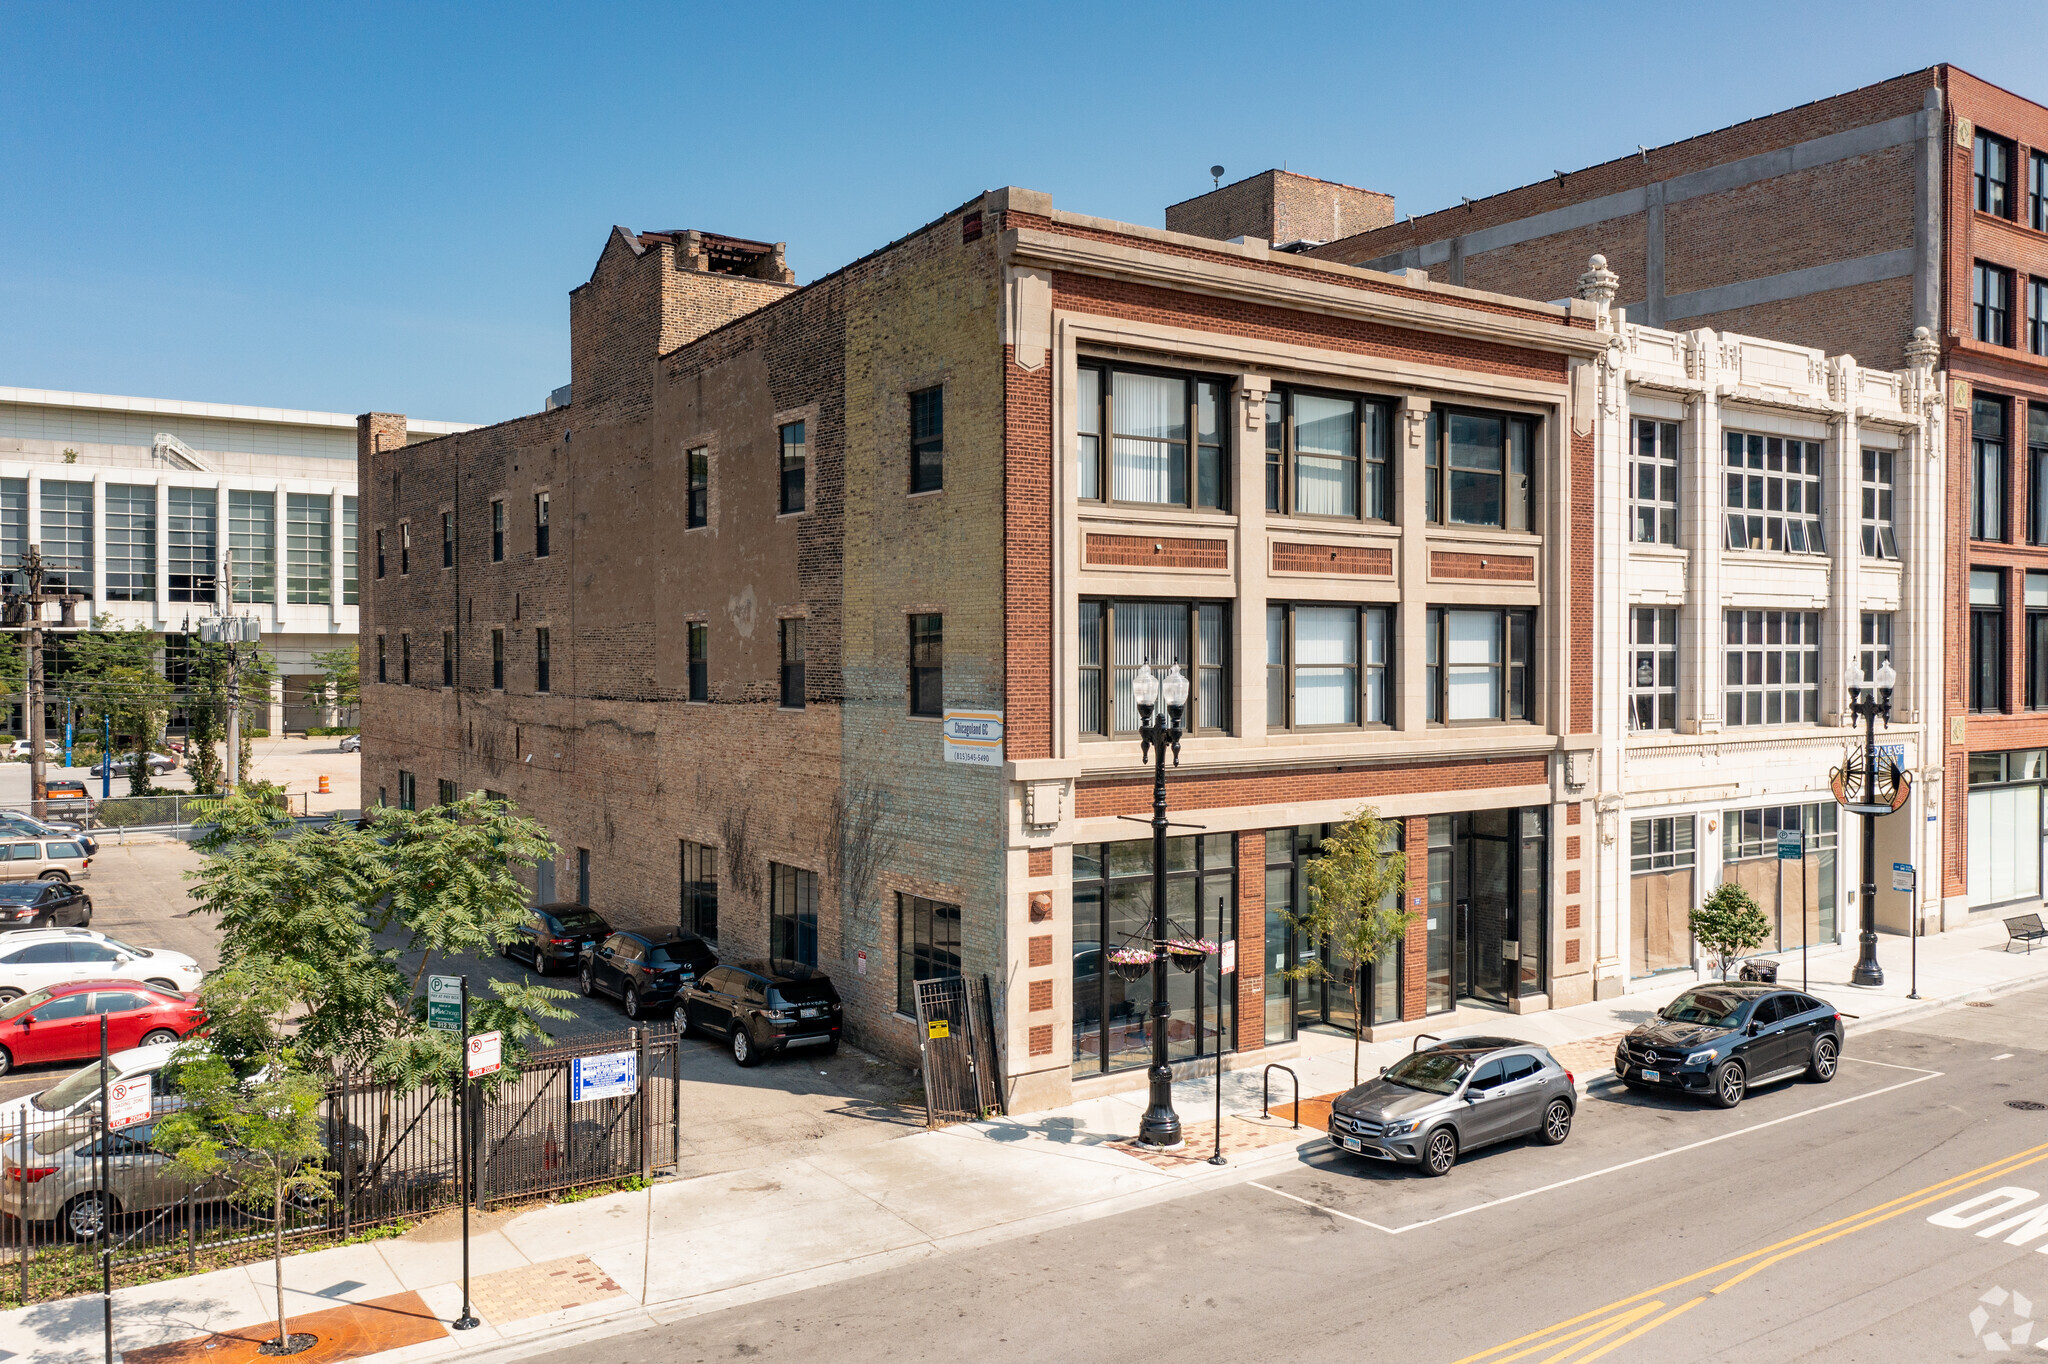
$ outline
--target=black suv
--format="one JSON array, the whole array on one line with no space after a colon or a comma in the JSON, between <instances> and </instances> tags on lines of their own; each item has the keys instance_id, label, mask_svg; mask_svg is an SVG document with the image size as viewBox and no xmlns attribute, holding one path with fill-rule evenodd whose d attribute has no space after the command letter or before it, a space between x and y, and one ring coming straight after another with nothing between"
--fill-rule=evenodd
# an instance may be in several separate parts
<instances>
[{"instance_id":1,"label":"black suv","mask_svg":"<svg viewBox=\"0 0 2048 1364\"><path fill-rule=\"evenodd\" d=\"M1719 1107L1734 1108L1751 1087L1802 1074L1824 1084L1835 1076L1845 1032L1838 1010L1820 999L1771 984L1722 982L1697 986L1679 995L1651 1022L1639 1025L1616 1047L1615 1072L1629 1088L1661 1088L1704 1096Z\"/></svg>"},{"instance_id":2,"label":"black suv","mask_svg":"<svg viewBox=\"0 0 2048 1364\"><path fill-rule=\"evenodd\" d=\"M686 1035L692 1032L722 1034L728 1039L735 1061L742 1066L757 1065L768 1053L815 1046L826 1057L837 1052L842 1026L842 1005L830 980L812 968L784 963L753 962L715 967L683 991L679 1004L680 1026Z\"/></svg>"},{"instance_id":3,"label":"black suv","mask_svg":"<svg viewBox=\"0 0 2048 1364\"><path fill-rule=\"evenodd\" d=\"M549 903L533 909L515 937L503 944L500 951L507 958L528 960L538 975L548 976L557 964L575 970L586 950L611 934L610 926L604 918L585 906L573 903Z\"/></svg>"},{"instance_id":4,"label":"black suv","mask_svg":"<svg viewBox=\"0 0 2048 1364\"><path fill-rule=\"evenodd\" d=\"M671 1008L677 1003L679 991L717 964L716 954L703 939L691 934L670 939L637 932L617 932L584 952L579 979L584 996L602 993L618 996L628 1019L641 1020L649 1010Z\"/></svg>"}]
</instances>

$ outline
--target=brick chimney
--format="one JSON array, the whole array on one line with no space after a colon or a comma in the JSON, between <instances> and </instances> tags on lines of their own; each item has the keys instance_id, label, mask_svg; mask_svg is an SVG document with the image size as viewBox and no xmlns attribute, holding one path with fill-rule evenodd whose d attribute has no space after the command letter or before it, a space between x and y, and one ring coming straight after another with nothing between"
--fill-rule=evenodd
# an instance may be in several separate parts
<instances>
[{"instance_id":1,"label":"brick chimney","mask_svg":"<svg viewBox=\"0 0 2048 1364\"><path fill-rule=\"evenodd\" d=\"M406 418L403 414L373 413L360 414L357 418L357 458L360 467L367 468L376 453L404 447L408 443Z\"/></svg>"},{"instance_id":2,"label":"brick chimney","mask_svg":"<svg viewBox=\"0 0 2048 1364\"><path fill-rule=\"evenodd\" d=\"M693 230L639 233L614 226L589 281L571 292L571 381L566 401L581 410L631 408L652 398L653 360L796 289L782 243L756 242Z\"/></svg>"},{"instance_id":3,"label":"brick chimney","mask_svg":"<svg viewBox=\"0 0 2048 1364\"><path fill-rule=\"evenodd\" d=\"M1276 247L1292 249L1319 244L1391 224L1395 219L1394 196L1279 170L1269 170L1166 208L1167 230L1226 241L1240 237L1258 238Z\"/></svg>"}]
</instances>

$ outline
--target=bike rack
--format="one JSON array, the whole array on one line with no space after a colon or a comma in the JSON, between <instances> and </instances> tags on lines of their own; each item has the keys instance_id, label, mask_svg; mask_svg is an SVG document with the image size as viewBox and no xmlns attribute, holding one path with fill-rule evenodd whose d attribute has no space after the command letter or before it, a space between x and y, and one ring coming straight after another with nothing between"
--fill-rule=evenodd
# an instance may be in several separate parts
<instances>
[{"instance_id":1,"label":"bike rack","mask_svg":"<svg viewBox=\"0 0 2048 1364\"><path fill-rule=\"evenodd\" d=\"M1269 1115L1270 1083L1271 1072L1277 1069L1286 1072L1294 1082L1294 1115L1291 1127L1299 1129L1299 1110L1300 1100L1298 1075L1285 1065L1276 1063L1266 1065L1262 1078L1262 1118Z\"/></svg>"},{"instance_id":2,"label":"bike rack","mask_svg":"<svg viewBox=\"0 0 2048 1364\"><path fill-rule=\"evenodd\" d=\"M1419 1049L1421 1041L1428 1040L1435 1042L1440 1042L1444 1040L1436 1035L1428 1034L1419 1034L1412 1040L1411 1049L1411 1055Z\"/></svg>"}]
</instances>

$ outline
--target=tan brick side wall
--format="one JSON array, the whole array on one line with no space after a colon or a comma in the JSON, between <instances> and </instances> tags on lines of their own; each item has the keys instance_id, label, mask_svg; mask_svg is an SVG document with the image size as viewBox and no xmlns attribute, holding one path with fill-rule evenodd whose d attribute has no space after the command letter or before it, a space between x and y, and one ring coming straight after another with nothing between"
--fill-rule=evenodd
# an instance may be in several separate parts
<instances>
[{"instance_id":1,"label":"tan brick side wall","mask_svg":"<svg viewBox=\"0 0 2048 1364\"><path fill-rule=\"evenodd\" d=\"M1052 365L1047 364L1032 372L1015 364L1014 348L1005 346L1006 416L1004 444L1006 501L1004 538L1006 753L1012 761L1052 756L1052 614L1051 473L1054 446L1051 410Z\"/></svg>"},{"instance_id":2,"label":"tan brick side wall","mask_svg":"<svg viewBox=\"0 0 2048 1364\"><path fill-rule=\"evenodd\" d=\"M1392 550L1379 547L1274 541L1271 545L1271 567L1274 572L1310 573L1345 576L1371 576L1390 577L1393 572Z\"/></svg>"},{"instance_id":3,"label":"tan brick side wall","mask_svg":"<svg viewBox=\"0 0 2048 1364\"><path fill-rule=\"evenodd\" d=\"M1086 563L1091 566L1131 566L1182 569L1224 569L1228 567L1228 542L1224 540L1177 538L1090 533L1085 536Z\"/></svg>"},{"instance_id":4,"label":"tan brick side wall","mask_svg":"<svg viewBox=\"0 0 2048 1364\"><path fill-rule=\"evenodd\" d=\"M1820 349L1830 355L1853 355L1864 367L1893 370L1904 366L1904 344L1910 336L1912 311L1912 279L1901 277L1736 309L1673 320L1671 326L1688 330L1706 328L1725 333L1780 338Z\"/></svg>"},{"instance_id":5,"label":"tan brick side wall","mask_svg":"<svg viewBox=\"0 0 2048 1364\"><path fill-rule=\"evenodd\" d=\"M1325 242L1390 223L1394 218L1394 199L1391 195L1282 171L1269 170L1169 207L1164 214L1168 231L1225 240L1249 235L1278 245L1306 239Z\"/></svg>"},{"instance_id":6,"label":"tan brick side wall","mask_svg":"<svg viewBox=\"0 0 2048 1364\"><path fill-rule=\"evenodd\" d=\"M1909 142L1850 159L1798 171L1724 192L1681 201L1665 209L1665 293L1674 295L1913 246L1914 168L1920 149ZM1624 292L1640 286L1625 281Z\"/></svg>"},{"instance_id":7,"label":"tan brick side wall","mask_svg":"<svg viewBox=\"0 0 2048 1364\"><path fill-rule=\"evenodd\" d=\"M1463 282L1466 287L1552 300L1574 296L1591 254L1603 254L1621 280L1622 303L1641 296L1646 276L1646 215L1639 213L1464 257ZM1432 277L1448 283L1452 272L1449 260L1429 266Z\"/></svg>"},{"instance_id":8,"label":"tan brick side wall","mask_svg":"<svg viewBox=\"0 0 2048 1364\"><path fill-rule=\"evenodd\" d=\"M1428 824L1428 817L1408 817L1404 823L1404 843L1407 909L1414 915L1404 943L1401 995L1401 1017L1405 1020L1422 1018L1427 1012Z\"/></svg>"},{"instance_id":9,"label":"tan brick side wall","mask_svg":"<svg viewBox=\"0 0 2048 1364\"><path fill-rule=\"evenodd\" d=\"M1237 976L1236 980L1237 1050L1248 1051L1264 1047L1265 887L1264 883L1265 831L1251 830L1236 834L1237 886Z\"/></svg>"},{"instance_id":10,"label":"tan brick side wall","mask_svg":"<svg viewBox=\"0 0 2048 1364\"><path fill-rule=\"evenodd\" d=\"M1187 771L1176 777L1173 796L1175 809L1205 809L1332 800L1370 799L1390 795L1445 791L1482 791L1496 787L1536 784L1546 781L1546 763L1541 757L1500 761L1476 760L1409 766L1324 768L1246 775ZM1149 778L1121 780L1085 780L1077 784L1075 817L1094 818L1141 813L1150 808L1151 783Z\"/></svg>"},{"instance_id":11,"label":"tan brick side wall","mask_svg":"<svg viewBox=\"0 0 2048 1364\"><path fill-rule=\"evenodd\" d=\"M1483 556L1470 553L1431 551L1429 572L1432 578L1511 582L1533 582L1535 578L1535 562L1534 557L1496 554Z\"/></svg>"}]
</instances>

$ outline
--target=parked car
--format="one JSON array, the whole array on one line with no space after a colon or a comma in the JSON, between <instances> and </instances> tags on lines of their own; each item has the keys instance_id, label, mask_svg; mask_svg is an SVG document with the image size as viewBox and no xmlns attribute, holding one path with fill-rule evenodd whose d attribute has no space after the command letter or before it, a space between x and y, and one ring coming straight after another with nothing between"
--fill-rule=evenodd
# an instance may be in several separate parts
<instances>
[{"instance_id":1,"label":"parked car","mask_svg":"<svg viewBox=\"0 0 2048 1364\"><path fill-rule=\"evenodd\" d=\"M1703 1097L1720 1108L1734 1108L1756 1086L1803 1074L1821 1084L1834 1078L1846 1033L1838 1010L1820 999L1768 983L1719 982L1692 987L1671 1001L1653 1021L1637 1026L1616 1046L1615 1071L1629 1088L1670 1090Z\"/></svg>"},{"instance_id":2,"label":"parked car","mask_svg":"<svg viewBox=\"0 0 2048 1364\"><path fill-rule=\"evenodd\" d=\"M51 880L88 880L91 856L80 839L74 837L52 838L37 837L0 842L0 881Z\"/></svg>"},{"instance_id":3,"label":"parked car","mask_svg":"<svg viewBox=\"0 0 2048 1364\"><path fill-rule=\"evenodd\" d=\"M89 1063L36 1093L0 1102L0 1145L17 1137L24 1112L32 1131L68 1115L80 1116L97 1112L100 1099L100 1062L96 1054ZM110 1052L108 1059L109 1082L157 1074L166 1066L178 1043L165 1042Z\"/></svg>"},{"instance_id":4,"label":"parked car","mask_svg":"<svg viewBox=\"0 0 2048 1364\"><path fill-rule=\"evenodd\" d=\"M738 1065L756 1066L766 1055L815 1046L827 1057L837 1052L842 1028L842 1005L829 978L809 967L784 963L753 962L713 967L681 992L678 1006L681 1031L717 1034L726 1038Z\"/></svg>"},{"instance_id":5,"label":"parked car","mask_svg":"<svg viewBox=\"0 0 2048 1364\"><path fill-rule=\"evenodd\" d=\"M167 992L188 993L197 990L203 978L203 971L193 958L170 950L138 948L83 927L38 929L31 928L0 935L0 1004L34 990L87 977L125 979L140 982Z\"/></svg>"},{"instance_id":6,"label":"parked car","mask_svg":"<svg viewBox=\"0 0 2048 1364\"><path fill-rule=\"evenodd\" d=\"M584 951L580 972L582 992L588 997L600 992L620 998L626 1017L639 1021L649 1011L676 1007L680 991L718 963L716 954L702 938L692 934L669 938L636 932L618 932Z\"/></svg>"},{"instance_id":7,"label":"parked car","mask_svg":"<svg viewBox=\"0 0 2048 1364\"><path fill-rule=\"evenodd\" d=\"M122 980L96 979L39 989L0 1007L0 1076L20 1065L84 1060L100 1052L100 1015L108 1017L109 1052L179 1040L205 1023L205 1014L197 999Z\"/></svg>"},{"instance_id":8,"label":"parked car","mask_svg":"<svg viewBox=\"0 0 2048 1364\"><path fill-rule=\"evenodd\" d=\"M587 907L579 904L558 902L541 905L532 910L516 937L500 946L501 954L514 960L525 959L541 977L551 974L557 965L572 971L577 969L586 950L612 933L608 921Z\"/></svg>"},{"instance_id":9,"label":"parked car","mask_svg":"<svg viewBox=\"0 0 2048 1364\"><path fill-rule=\"evenodd\" d=\"M85 927L91 923L93 907L90 897L73 882L52 878L40 881L0 883L0 930L21 929L41 929L64 926Z\"/></svg>"},{"instance_id":10,"label":"parked car","mask_svg":"<svg viewBox=\"0 0 2048 1364\"><path fill-rule=\"evenodd\" d=\"M100 762L89 770L93 776L127 776L139 755L131 752L103 757ZM157 752L151 752L143 756L152 775L163 775L176 770L179 764L177 759L169 755ZM110 763L113 771L107 771Z\"/></svg>"},{"instance_id":11,"label":"parked car","mask_svg":"<svg viewBox=\"0 0 2048 1364\"><path fill-rule=\"evenodd\" d=\"M97 840L83 831L79 825L70 822L39 820L20 811L0 810L0 838L65 836L77 838L86 847L88 854L96 856L98 852Z\"/></svg>"},{"instance_id":12,"label":"parked car","mask_svg":"<svg viewBox=\"0 0 2048 1364\"><path fill-rule=\"evenodd\" d=\"M25 738L13 740L9 757L25 759L33 755L33 743ZM55 755L61 752L60 746L52 739L43 740L45 755Z\"/></svg>"},{"instance_id":13,"label":"parked car","mask_svg":"<svg viewBox=\"0 0 2048 1364\"><path fill-rule=\"evenodd\" d=\"M361 738L359 734L342 735L339 742L339 751L343 753L356 753L360 751L361 745Z\"/></svg>"},{"instance_id":14,"label":"parked car","mask_svg":"<svg viewBox=\"0 0 2048 1364\"><path fill-rule=\"evenodd\" d=\"M1545 1144L1558 1145L1569 1137L1577 1100L1574 1077L1542 1046L1499 1036L1452 1039L1415 1052L1334 1101L1329 1126L1332 1141L1343 1150L1381 1160L1418 1165L1430 1176L1445 1176L1464 1152L1498 1142L1534 1135Z\"/></svg>"}]
</instances>

